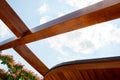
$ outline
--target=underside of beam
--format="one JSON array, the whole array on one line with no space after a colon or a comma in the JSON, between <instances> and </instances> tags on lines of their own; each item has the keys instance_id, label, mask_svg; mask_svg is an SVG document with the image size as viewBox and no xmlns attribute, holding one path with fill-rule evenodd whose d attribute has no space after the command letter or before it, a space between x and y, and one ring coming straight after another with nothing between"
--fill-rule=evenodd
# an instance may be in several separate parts
<instances>
[{"instance_id":1,"label":"underside of beam","mask_svg":"<svg viewBox=\"0 0 120 80\"><path fill-rule=\"evenodd\" d=\"M49 72L45 75L44 80L54 80L52 79L57 80L112 80L117 79L115 80L120 80L119 74L120 72L120 57L111 57L109 58L105 58L93 59L83 60L71 61L60 64L57 66L49 70Z\"/></svg>"}]
</instances>

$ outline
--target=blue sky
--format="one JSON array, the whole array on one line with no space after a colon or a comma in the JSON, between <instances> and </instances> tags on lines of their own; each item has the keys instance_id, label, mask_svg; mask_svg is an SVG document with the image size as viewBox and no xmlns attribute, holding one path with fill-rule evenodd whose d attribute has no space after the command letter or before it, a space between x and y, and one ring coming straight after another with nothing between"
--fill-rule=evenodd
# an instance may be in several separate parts
<instances>
[{"instance_id":1,"label":"blue sky","mask_svg":"<svg viewBox=\"0 0 120 80\"><path fill-rule=\"evenodd\" d=\"M119 18L115 20L111 21L95 25L91 26L87 28L82 28L84 29L77 30L60 35L56 36L46 39L42 40L27 44L27 45L36 55L39 59L43 61L48 68L50 68L54 66L59 63L67 61L76 60L88 59L105 57L118 56L120 56L120 26L117 24L120 22ZM7 1L20 17L29 28L30 29L31 29L39 25L51 20L79 9L103 0L51 0L53 1L47 0L7 0ZM0 21L0 31L0 41L2 41L13 36L14 36L5 26L4 28L5 25ZM22 62L24 63L26 67L30 67L31 70L34 70L20 57L19 57L13 49L11 49L3 51L3 53L9 53L14 56L15 60ZM8 37L3 37L6 36Z\"/></svg>"}]
</instances>

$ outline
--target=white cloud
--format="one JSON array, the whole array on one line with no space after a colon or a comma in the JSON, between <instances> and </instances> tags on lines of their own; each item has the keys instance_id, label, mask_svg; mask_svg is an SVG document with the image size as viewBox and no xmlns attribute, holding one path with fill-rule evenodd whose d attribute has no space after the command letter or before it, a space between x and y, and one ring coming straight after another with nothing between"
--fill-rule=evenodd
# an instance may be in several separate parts
<instances>
[{"instance_id":1,"label":"white cloud","mask_svg":"<svg viewBox=\"0 0 120 80\"><path fill-rule=\"evenodd\" d=\"M118 28L112 24L110 23L103 23L101 24L93 25L93 26L85 28L71 32L63 34L53 37L47 39L50 45L50 47L54 49L63 55L68 55L67 51L64 49L67 48L71 50L76 53L90 54L91 53L100 48L110 44L116 43L120 43L120 28Z\"/></svg>"},{"instance_id":2,"label":"white cloud","mask_svg":"<svg viewBox=\"0 0 120 80\"><path fill-rule=\"evenodd\" d=\"M67 4L73 7L75 7L80 9L88 6L94 4L98 2L103 1L104 0L65 0Z\"/></svg>"},{"instance_id":3,"label":"white cloud","mask_svg":"<svg viewBox=\"0 0 120 80\"><path fill-rule=\"evenodd\" d=\"M46 23L49 19L51 17L47 16L43 16L42 18L41 16L40 23L41 24L42 24Z\"/></svg>"},{"instance_id":4,"label":"white cloud","mask_svg":"<svg viewBox=\"0 0 120 80\"><path fill-rule=\"evenodd\" d=\"M38 10L40 14L46 13L49 9L49 8L48 4L45 3L41 6L40 7Z\"/></svg>"},{"instance_id":5,"label":"white cloud","mask_svg":"<svg viewBox=\"0 0 120 80\"><path fill-rule=\"evenodd\" d=\"M0 22L0 37L4 37L4 36L8 35L8 31L7 27L2 21L1 19Z\"/></svg>"}]
</instances>

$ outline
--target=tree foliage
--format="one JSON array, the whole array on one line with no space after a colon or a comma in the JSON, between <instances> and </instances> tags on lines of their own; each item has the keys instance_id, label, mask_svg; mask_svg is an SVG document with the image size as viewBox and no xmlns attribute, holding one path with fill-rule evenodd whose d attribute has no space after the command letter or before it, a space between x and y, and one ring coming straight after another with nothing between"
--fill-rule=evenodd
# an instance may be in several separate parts
<instances>
[{"instance_id":1,"label":"tree foliage","mask_svg":"<svg viewBox=\"0 0 120 80\"><path fill-rule=\"evenodd\" d=\"M0 79L1 80L40 80L40 78L34 74L34 73L29 70L23 68L23 65L15 63L12 56L6 55L4 55L0 54L0 59L1 63L0 64L6 65L8 69L7 71L6 71L2 69L0 69L0 76L1 74Z\"/></svg>"}]
</instances>

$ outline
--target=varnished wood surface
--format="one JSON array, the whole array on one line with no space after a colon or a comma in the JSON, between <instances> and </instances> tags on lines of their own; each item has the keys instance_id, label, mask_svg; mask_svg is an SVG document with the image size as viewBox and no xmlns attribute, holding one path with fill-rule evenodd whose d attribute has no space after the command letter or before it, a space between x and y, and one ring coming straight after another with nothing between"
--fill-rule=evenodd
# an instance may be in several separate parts
<instances>
[{"instance_id":1,"label":"varnished wood surface","mask_svg":"<svg viewBox=\"0 0 120 80\"><path fill-rule=\"evenodd\" d=\"M16 50L18 54L19 52L19 55L23 57L27 62L41 74L44 76L48 70L48 69L44 63L36 57L34 53L26 46L24 45L20 45L22 46L18 46L14 48L15 52Z\"/></svg>"},{"instance_id":2,"label":"varnished wood surface","mask_svg":"<svg viewBox=\"0 0 120 80\"><path fill-rule=\"evenodd\" d=\"M31 32L23 22L17 15L13 10L8 4L6 1L7 0L0 0L0 19L2 19L2 20L9 28L17 37L21 37L21 34L23 36L27 34L27 33L31 33Z\"/></svg>"},{"instance_id":3,"label":"varnished wood surface","mask_svg":"<svg viewBox=\"0 0 120 80\"><path fill-rule=\"evenodd\" d=\"M107 58L105 60L101 58L102 59L91 60L93 59L85 60L85 61L83 60L68 62L61 64L55 67L48 72L45 76L44 80L120 80L120 57L117 57L117 60L116 57L111 58L113 59ZM113 66L114 64L114 68ZM88 65L90 66L87 66ZM91 66L93 67L90 67Z\"/></svg>"},{"instance_id":4,"label":"varnished wood surface","mask_svg":"<svg viewBox=\"0 0 120 80\"><path fill-rule=\"evenodd\" d=\"M33 29L33 33L31 32L17 15L10 7L6 2L5 0L0 0L0 18L10 29L18 38L18 39L2 45L0 45L0 51L5 49L12 48L15 50L29 63L39 72L43 75L45 76L45 80L109 80L107 79L112 80L120 80L119 74L120 72L120 61L118 60L99 62L89 62L78 64L72 65L74 64L64 65L60 67L55 68L51 70L46 74L46 73L48 70L48 68L35 56L31 50L29 50L27 46L24 45L27 43L29 43L38 40L44 39L50 37L67 32L82 28L92 25L115 19L120 18L120 0L105 0L92 6L90 6L88 7L72 13L47 23L37 27Z\"/></svg>"},{"instance_id":5,"label":"varnished wood surface","mask_svg":"<svg viewBox=\"0 0 120 80\"><path fill-rule=\"evenodd\" d=\"M2 50L13 47L20 45L21 45L32 42L38 40L44 39L50 37L60 34L71 31L85 27L96 24L107 21L115 19L120 17L120 0L104 0L104 1L94 5L90 7L89 7L79 10L79 13L76 14L76 13L72 13L72 15L70 13L69 17L70 15L72 16L74 14L75 16L75 14L77 15L78 16L69 20L64 19L67 21L61 20L63 21L65 21L60 23L59 23L52 26L49 26L49 27L42 30L37 31L31 34L25 36L21 38L8 43L0 46L0 50ZM58 19L62 19L64 18L60 18Z\"/></svg>"},{"instance_id":6,"label":"varnished wood surface","mask_svg":"<svg viewBox=\"0 0 120 80\"><path fill-rule=\"evenodd\" d=\"M19 38L25 36L27 34L31 34L31 32L21 20L13 10L8 4L5 0L0 0L0 17L2 20L14 34ZM48 67L47 69L46 65L43 64L42 61L39 60L29 48L25 45L21 45L19 46L13 47L14 50L21 56L34 68L40 73L44 76L45 74L48 70Z\"/></svg>"},{"instance_id":7,"label":"varnished wood surface","mask_svg":"<svg viewBox=\"0 0 120 80\"><path fill-rule=\"evenodd\" d=\"M79 17L83 15L85 15L89 13L97 11L111 6L116 4L120 3L120 1L118 0L104 0L104 2L102 2L102 1L90 6L89 6L86 8L81 9L67 15L65 15L61 17L48 22L39 26L32 29L30 30L33 32L35 32L43 29L48 28L52 26L59 25L57 24L62 23L68 20L69 20Z\"/></svg>"}]
</instances>

